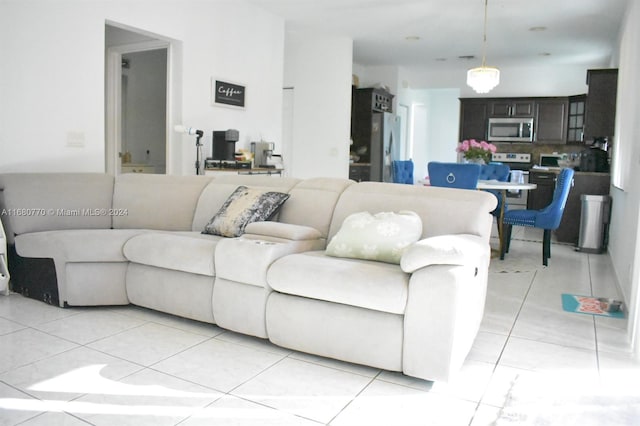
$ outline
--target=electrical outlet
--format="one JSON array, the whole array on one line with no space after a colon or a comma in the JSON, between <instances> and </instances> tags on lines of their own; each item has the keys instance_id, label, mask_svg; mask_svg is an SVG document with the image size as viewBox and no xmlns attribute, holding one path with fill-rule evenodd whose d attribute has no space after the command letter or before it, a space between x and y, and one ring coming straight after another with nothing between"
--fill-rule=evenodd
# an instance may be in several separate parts
<instances>
[{"instance_id":1,"label":"electrical outlet","mask_svg":"<svg viewBox=\"0 0 640 426\"><path fill-rule=\"evenodd\" d=\"M81 131L68 131L66 139L66 147L85 147L85 133Z\"/></svg>"}]
</instances>

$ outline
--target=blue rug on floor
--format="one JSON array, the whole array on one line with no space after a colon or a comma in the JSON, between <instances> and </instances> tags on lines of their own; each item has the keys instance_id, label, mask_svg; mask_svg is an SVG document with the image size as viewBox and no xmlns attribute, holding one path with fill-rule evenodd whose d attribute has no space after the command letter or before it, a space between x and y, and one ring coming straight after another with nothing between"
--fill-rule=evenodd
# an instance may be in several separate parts
<instances>
[{"instance_id":1,"label":"blue rug on floor","mask_svg":"<svg viewBox=\"0 0 640 426\"><path fill-rule=\"evenodd\" d=\"M563 309L569 312L587 314L603 316L615 318L624 318L624 311L611 312L607 312L602 309L599 299L596 297L567 294L562 294L562 301Z\"/></svg>"}]
</instances>

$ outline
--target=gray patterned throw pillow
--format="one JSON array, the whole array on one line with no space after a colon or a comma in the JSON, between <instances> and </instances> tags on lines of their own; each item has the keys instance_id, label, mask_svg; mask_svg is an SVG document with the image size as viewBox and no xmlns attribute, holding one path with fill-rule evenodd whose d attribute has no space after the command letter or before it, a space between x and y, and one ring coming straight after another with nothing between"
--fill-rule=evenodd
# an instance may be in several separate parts
<instances>
[{"instance_id":1,"label":"gray patterned throw pillow","mask_svg":"<svg viewBox=\"0 0 640 426\"><path fill-rule=\"evenodd\" d=\"M226 237L237 237L243 234L246 227L249 223L267 220L272 217L289 197L289 194L277 192L271 192L244 186L239 186L228 198L217 213L212 218L205 227L203 233L208 234L218 235Z\"/></svg>"}]
</instances>

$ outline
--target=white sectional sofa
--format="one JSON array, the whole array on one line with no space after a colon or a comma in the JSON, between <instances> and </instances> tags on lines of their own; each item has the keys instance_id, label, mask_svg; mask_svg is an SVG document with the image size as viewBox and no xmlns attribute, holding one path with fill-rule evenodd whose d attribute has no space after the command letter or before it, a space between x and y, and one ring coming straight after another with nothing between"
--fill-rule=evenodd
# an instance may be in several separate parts
<instances>
[{"instance_id":1,"label":"white sectional sofa","mask_svg":"<svg viewBox=\"0 0 640 426\"><path fill-rule=\"evenodd\" d=\"M0 175L0 207L10 249L11 289L62 307L133 304L208 323L269 340L283 347L394 371L429 380L448 380L461 366L477 334L484 308L490 252L489 241L495 197L483 192L326 178L302 179L234 175L224 176L111 175L83 173L17 173ZM355 213L403 212L416 212L422 223L421 239L402 250L400 264L336 256L326 251L327 243L339 232L345 219ZM275 218L248 224L243 235L231 239L201 232L235 189L240 185L289 194Z\"/></svg>"}]
</instances>

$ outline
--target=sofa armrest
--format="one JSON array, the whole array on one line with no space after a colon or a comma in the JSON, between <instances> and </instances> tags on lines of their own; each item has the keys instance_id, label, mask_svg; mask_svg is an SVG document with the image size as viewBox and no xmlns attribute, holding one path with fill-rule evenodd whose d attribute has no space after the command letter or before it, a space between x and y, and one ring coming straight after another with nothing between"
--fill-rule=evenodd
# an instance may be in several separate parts
<instances>
[{"instance_id":1,"label":"sofa armrest","mask_svg":"<svg viewBox=\"0 0 640 426\"><path fill-rule=\"evenodd\" d=\"M489 259L479 261L474 265L433 265L420 269L411 275L409 286L409 293L404 318L403 364L404 374L432 381L449 381L461 367L475 340L483 317L486 297Z\"/></svg>"},{"instance_id":2,"label":"sofa armrest","mask_svg":"<svg viewBox=\"0 0 640 426\"><path fill-rule=\"evenodd\" d=\"M245 284L268 288L266 279L267 271L273 262L282 257L291 254L324 249L325 239L292 240L275 237L260 236L253 234L245 234L238 238L224 239L218 242L215 253L215 265L216 277Z\"/></svg>"},{"instance_id":3,"label":"sofa armrest","mask_svg":"<svg viewBox=\"0 0 640 426\"><path fill-rule=\"evenodd\" d=\"M484 263L490 255L490 246L483 238L475 235L465 234L459 234L455 235L444 235L426 238L413 244L403 253L400 264L403 271L409 273L413 273L421 268L431 265L469 265L476 264L480 261Z\"/></svg>"},{"instance_id":4,"label":"sofa armrest","mask_svg":"<svg viewBox=\"0 0 640 426\"><path fill-rule=\"evenodd\" d=\"M321 232L309 226L296 225L278 222L266 221L261 221L248 224L245 229L245 236L253 238L256 236L271 237L282 239L295 241L310 240L317 240L322 238Z\"/></svg>"}]
</instances>

